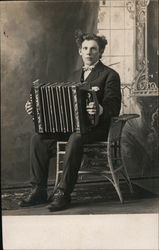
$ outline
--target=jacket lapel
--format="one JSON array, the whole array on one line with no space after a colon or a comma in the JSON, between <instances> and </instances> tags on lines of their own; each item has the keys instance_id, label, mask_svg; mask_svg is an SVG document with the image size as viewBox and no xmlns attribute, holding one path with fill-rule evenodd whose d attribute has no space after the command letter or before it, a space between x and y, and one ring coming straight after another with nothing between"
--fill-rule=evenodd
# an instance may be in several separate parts
<instances>
[{"instance_id":1,"label":"jacket lapel","mask_svg":"<svg viewBox=\"0 0 159 250\"><path fill-rule=\"evenodd\" d=\"M88 82L93 81L98 78L101 71L103 71L104 67L103 68L103 64L100 60L95 67L88 76L85 80L86 81L90 81Z\"/></svg>"}]
</instances>

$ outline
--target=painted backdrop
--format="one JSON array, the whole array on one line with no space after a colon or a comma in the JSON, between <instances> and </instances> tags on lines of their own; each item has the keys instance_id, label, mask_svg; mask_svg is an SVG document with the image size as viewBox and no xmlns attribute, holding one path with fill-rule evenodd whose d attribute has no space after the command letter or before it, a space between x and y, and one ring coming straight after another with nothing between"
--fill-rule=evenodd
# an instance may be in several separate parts
<instances>
[{"instance_id":1,"label":"painted backdrop","mask_svg":"<svg viewBox=\"0 0 159 250\"><path fill-rule=\"evenodd\" d=\"M119 73L121 77L123 96L121 113L137 113L141 116L127 124L124 131L123 144L123 151L125 164L131 177L146 177L159 175L158 160L158 90L156 84L158 84L157 52L158 30L156 23L158 5L157 0L144 1L142 0L128 0L118 1L114 0L102 1L81 1L19 2L3 2L1 5L1 18L2 22L1 37L2 65L1 98L2 105L1 106L2 120L1 124L2 134L2 183L3 187L16 185L17 186L27 185L29 180L29 161L30 139L34 132L34 128L32 120L24 111L24 106L29 96L30 88L34 80L39 79L43 81L65 81L71 73L81 62L78 56L78 51L74 39L74 33L77 28L83 31L98 32L107 36L108 44L102 60L107 65L111 65ZM50 164L50 179L53 180L55 175L55 154Z\"/></svg>"}]
</instances>

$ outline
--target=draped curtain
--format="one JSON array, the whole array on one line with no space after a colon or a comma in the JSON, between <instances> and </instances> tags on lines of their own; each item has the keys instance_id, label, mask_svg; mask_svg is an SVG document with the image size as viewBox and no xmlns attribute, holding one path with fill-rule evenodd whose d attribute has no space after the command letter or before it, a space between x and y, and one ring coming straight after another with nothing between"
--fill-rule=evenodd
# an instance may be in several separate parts
<instances>
[{"instance_id":1,"label":"draped curtain","mask_svg":"<svg viewBox=\"0 0 159 250\"><path fill-rule=\"evenodd\" d=\"M74 69L79 66L80 62L74 38L74 33L76 29L80 29L84 31L96 32L98 8L98 1L66 1L20 2L3 2L1 6L2 26L3 35L1 40L2 58L2 84L1 88L2 92L1 98L2 124L2 185L6 186L10 185L24 183L29 180L29 159L30 139L34 131L34 127L31 118L26 115L24 110L24 106L29 94L31 85L34 80L39 79L43 82L52 81L66 81L69 76Z\"/></svg>"}]
</instances>

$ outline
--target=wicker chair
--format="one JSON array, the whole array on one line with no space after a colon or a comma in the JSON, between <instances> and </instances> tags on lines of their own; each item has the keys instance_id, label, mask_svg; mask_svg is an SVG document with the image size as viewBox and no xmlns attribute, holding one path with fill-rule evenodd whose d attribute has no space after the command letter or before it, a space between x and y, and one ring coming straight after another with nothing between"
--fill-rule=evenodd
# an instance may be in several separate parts
<instances>
[{"instance_id":1,"label":"wicker chair","mask_svg":"<svg viewBox=\"0 0 159 250\"><path fill-rule=\"evenodd\" d=\"M139 117L139 115L135 114L124 114L120 116L112 118L111 124L109 132L107 142L95 142L92 144L85 144L84 147L83 159L80 167L79 176L84 174L91 175L89 174L101 175L103 176L112 183L119 197L121 203L123 203L123 199L119 184L120 180L120 177L123 177L127 183L131 193L133 193L133 191L131 183L125 164L123 163L121 146L122 132L126 122L132 119ZM59 141L57 144L57 162L56 177L55 188L57 184L58 184L63 165L63 159L67 142Z\"/></svg>"}]
</instances>

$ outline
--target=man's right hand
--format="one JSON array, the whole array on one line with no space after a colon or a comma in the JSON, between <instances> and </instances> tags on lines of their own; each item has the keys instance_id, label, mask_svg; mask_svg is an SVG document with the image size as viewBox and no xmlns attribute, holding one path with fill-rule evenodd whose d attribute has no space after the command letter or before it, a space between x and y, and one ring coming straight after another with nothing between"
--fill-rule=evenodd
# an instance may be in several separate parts
<instances>
[{"instance_id":1,"label":"man's right hand","mask_svg":"<svg viewBox=\"0 0 159 250\"><path fill-rule=\"evenodd\" d=\"M33 115L33 109L32 102L29 100L28 100L25 105L25 110L29 115Z\"/></svg>"}]
</instances>

